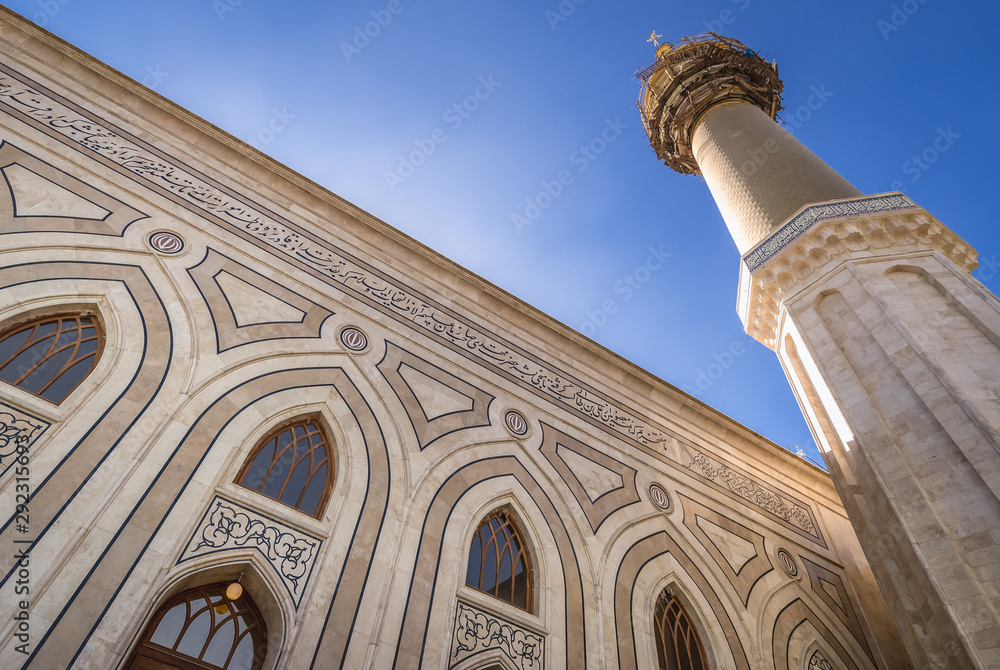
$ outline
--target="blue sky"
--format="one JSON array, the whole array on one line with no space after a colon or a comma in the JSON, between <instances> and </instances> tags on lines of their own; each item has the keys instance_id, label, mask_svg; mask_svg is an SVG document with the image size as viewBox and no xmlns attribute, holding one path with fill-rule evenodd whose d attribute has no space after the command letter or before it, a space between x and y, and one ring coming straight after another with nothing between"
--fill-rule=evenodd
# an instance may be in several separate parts
<instances>
[{"instance_id":1,"label":"blue sky","mask_svg":"<svg viewBox=\"0 0 1000 670\"><path fill-rule=\"evenodd\" d=\"M704 2L567 0L444 3L397 0L324 2L247 0L23 0L2 3L579 331L782 445L798 445L818 461L816 448L774 354L745 335L735 309L739 256L703 180L673 173L654 158L634 107L640 84L632 76L654 56L646 38L654 28L670 40L712 29L737 38L777 62L785 85L783 119L796 136L866 194L900 189L979 250L982 268L973 274L996 294L1000 289L1000 231L987 205L995 181L998 146L996 85L1000 56L994 33L1000 13L997 3L934 0L817 2L810 0L708 0ZM709 367L719 360L731 364L710 380Z\"/></svg>"}]
</instances>

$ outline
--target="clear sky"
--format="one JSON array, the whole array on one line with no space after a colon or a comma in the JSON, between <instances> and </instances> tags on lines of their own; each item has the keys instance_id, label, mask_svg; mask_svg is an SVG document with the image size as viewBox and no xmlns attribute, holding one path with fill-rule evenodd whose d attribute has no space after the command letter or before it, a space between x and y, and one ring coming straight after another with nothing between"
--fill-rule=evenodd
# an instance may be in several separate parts
<instances>
[{"instance_id":1,"label":"clear sky","mask_svg":"<svg viewBox=\"0 0 1000 670\"><path fill-rule=\"evenodd\" d=\"M775 355L745 335L735 309L739 256L703 180L680 176L658 163L646 141L635 105L639 84L632 75L654 57L646 38L654 28L669 41L711 29L736 38L778 62L787 109L780 115L796 136L866 194L900 189L979 250L982 267L973 274L995 293L1000 292L1000 230L987 207L996 176L1000 5L992 2L929 0L882 1L736 0L676 1L538 0L423 2L416 0L269 1L265 0L15 0L2 3L556 318L777 442L819 456Z\"/></svg>"}]
</instances>

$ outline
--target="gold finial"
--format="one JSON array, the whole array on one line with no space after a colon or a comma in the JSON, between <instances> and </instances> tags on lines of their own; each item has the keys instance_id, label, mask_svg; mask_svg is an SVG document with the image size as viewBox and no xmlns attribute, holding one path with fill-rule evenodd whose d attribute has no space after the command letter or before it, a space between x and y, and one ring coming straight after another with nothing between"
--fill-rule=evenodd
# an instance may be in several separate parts
<instances>
[{"instance_id":1,"label":"gold finial","mask_svg":"<svg viewBox=\"0 0 1000 670\"><path fill-rule=\"evenodd\" d=\"M658 41L662 36L662 35L657 34L655 29L651 34L647 41L653 43L655 47L659 47L660 45Z\"/></svg>"}]
</instances>

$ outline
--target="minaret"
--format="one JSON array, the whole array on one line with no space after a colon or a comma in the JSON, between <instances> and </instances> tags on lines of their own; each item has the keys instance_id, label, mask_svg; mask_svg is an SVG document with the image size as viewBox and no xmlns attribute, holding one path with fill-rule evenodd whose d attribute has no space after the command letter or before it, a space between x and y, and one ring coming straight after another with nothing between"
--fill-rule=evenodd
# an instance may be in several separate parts
<instances>
[{"instance_id":1,"label":"minaret","mask_svg":"<svg viewBox=\"0 0 1000 670\"><path fill-rule=\"evenodd\" d=\"M649 139L658 157L679 173L703 174L742 256L738 310L748 334L776 352L816 440L915 667L1000 668L1000 301L969 275L977 266L975 250L901 192L865 196L775 122L783 91L776 67L737 41L712 33L658 46L655 61L637 75L644 82L639 104Z\"/></svg>"}]
</instances>

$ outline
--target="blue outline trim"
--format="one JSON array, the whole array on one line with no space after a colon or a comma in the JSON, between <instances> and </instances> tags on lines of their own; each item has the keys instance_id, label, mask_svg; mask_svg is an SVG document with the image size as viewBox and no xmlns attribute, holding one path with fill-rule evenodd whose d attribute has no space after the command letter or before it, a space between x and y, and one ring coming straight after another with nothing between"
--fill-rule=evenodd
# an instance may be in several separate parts
<instances>
[{"instance_id":1,"label":"blue outline trim","mask_svg":"<svg viewBox=\"0 0 1000 670\"><path fill-rule=\"evenodd\" d=\"M743 256L743 262L748 272L753 272L804 233L817 222L828 219L914 208L919 207L906 196L900 193L870 196L853 200L809 206L784 224Z\"/></svg>"}]
</instances>

